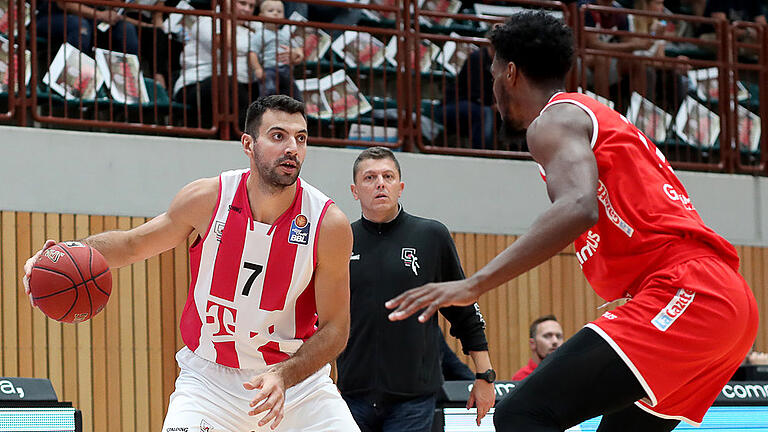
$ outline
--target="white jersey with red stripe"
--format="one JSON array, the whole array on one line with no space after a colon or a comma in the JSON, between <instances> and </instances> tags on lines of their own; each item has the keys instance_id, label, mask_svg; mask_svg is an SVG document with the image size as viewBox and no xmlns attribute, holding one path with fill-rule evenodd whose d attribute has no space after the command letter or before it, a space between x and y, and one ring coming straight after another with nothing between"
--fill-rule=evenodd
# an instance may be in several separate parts
<instances>
[{"instance_id":1,"label":"white jersey with red stripe","mask_svg":"<svg viewBox=\"0 0 768 432\"><path fill-rule=\"evenodd\" d=\"M319 190L297 178L296 197L289 208L271 226L253 220L246 187L249 169L223 172L219 178L218 203L206 233L190 247L191 284L186 304L181 317L180 328L183 341L189 349L202 358L231 368L260 369L287 359L316 331L317 315L314 294L314 270L316 266L316 235L326 211L332 201Z\"/></svg>"},{"instance_id":2,"label":"white jersey with red stripe","mask_svg":"<svg viewBox=\"0 0 768 432\"><path fill-rule=\"evenodd\" d=\"M717 255L734 270L738 270L739 260L734 247L704 224L668 161L655 145L622 115L589 97L579 93L557 93L541 111L557 104L566 103L578 106L590 117L592 124L591 146L593 150L598 170L598 186L596 193L601 211L597 223L574 241L576 256L585 276L599 296L609 301L637 294L647 276L655 271L698 257Z\"/></svg>"}]
</instances>

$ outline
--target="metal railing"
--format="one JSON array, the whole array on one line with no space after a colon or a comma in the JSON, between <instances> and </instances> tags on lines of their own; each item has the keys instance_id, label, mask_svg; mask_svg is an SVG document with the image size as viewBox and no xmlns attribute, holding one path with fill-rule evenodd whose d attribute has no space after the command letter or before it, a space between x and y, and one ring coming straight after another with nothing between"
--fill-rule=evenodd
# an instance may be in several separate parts
<instances>
[{"instance_id":1,"label":"metal railing","mask_svg":"<svg viewBox=\"0 0 768 432\"><path fill-rule=\"evenodd\" d=\"M308 108L308 122L313 144L336 146L383 145L404 151L511 158L530 158L524 138L505 135L490 90L488 42L483 34L504 16L420 7L417 0L375 0L367 4L306 0L298 3L320 7L337 7L364 12L366 17L356 25L309 21L292 15L280 20L239 14L234 2L204 4L202 8L140 4L109 0L67 0L74 7L62 10L46 0L10 1L10 10L0 11L0 27L7 53L0 61L6 70L0 93L0 122L26 125L236 139L242 131L245 107L266 88L264 79L256 79L248 60L253 35L275 26L290 29L289 51L297 48L303 55L283 65L272 65L277 91L304 98ZM618 112L629 115L678 168L767 175L768 162L762 139L768 126L768 101L762 89L768 75L768 33L761 25L588 5L581 7L543 0L506 1L507 8L541 8L556 14L575 29L577 62L567 80L568 91L586 91L608 98ZM713 37L704 39L679 32L651 34L586 26L587 14L671 22L683 27L710 26ZM647 47L662 47L663 55L650 55L642 50L622 52L589 43L596 38L647 40ZM90 8L101 10L100 21L114 21L110 27L91 19ZM67 39L71 47L58 48Z\"/></svg>"}]
</instances>

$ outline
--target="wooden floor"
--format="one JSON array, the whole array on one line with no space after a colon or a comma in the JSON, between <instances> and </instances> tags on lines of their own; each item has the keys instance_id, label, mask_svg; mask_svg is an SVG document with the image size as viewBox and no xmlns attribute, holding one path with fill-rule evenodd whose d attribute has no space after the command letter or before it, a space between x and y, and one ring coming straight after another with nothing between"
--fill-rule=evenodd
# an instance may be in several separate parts
<instances>
[{"instance_id":1,"label":"wooden floor","mask_svg":"<svg viewBox=\"0 0 768 432\"><path fill-rule=\"evenodd\" d=\"M0 326L0 372L4 376L45 377L51 379L60 400L72 401L83 413L85 431L159 431L177 372L174 354L182 345L178 329L178 321L186 299L189 282L187 244L149 260L114 272L113 297L103 312L90 321L76 325L63 325L48 319L40 312L32 309L20 286L23 262L48 239L71 240L106 230L131 228L145 222L144 218L32 213L4 211L0 216ZM591 290L582 275L572 250L567 249L542 265L479 299L486 321L492 359L501 379L507 379L528 360L527 329L533 318L554 312L562 323L567 337L604 311L596 309L603 303ZM470 275L515 240L513 236L455 233L454 238L466 273ZM755 292L763 322L768 316L768 248L738 247L742 260L742 272ZM768 350L768 330L761 324L756 345L759 350ZM457 342L449 338L449 344L457 349Z\"/></svg>"}]
</instances>

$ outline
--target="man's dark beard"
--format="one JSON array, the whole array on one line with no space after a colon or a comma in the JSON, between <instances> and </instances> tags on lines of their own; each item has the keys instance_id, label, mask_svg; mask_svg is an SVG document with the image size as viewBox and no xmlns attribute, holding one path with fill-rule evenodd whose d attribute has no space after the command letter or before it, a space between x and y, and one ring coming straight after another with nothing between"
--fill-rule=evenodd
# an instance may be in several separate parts
<instances>
[{"instance_id":1,"label":"man's dark beard","mask_svg":"<svg viewBox=\"0 0 768 432\"><path fill-rule=\"evenodd\" d=\"M276 192L294 184L299 175L301 168L301 164L297 158L285 156L277 160L273 166L269 167L261 160L260 155L254 152L254 161L260 177L263 181L263 184L273 192ZM293 161L297 168L295 175L285 175L278 173L278 169L282 163L288 161Z\"/></svg>"},{"instance_id":2,"label":"man's dark beard","mask_svg":"<svg viewBox=\"0 0 768 432\"><path fill-rule=\"evenodd\" d=\"M511 151L516 151L527 152L528 148L526 140L526 129L515 129L514 126L507 122L503 122L499 131L498 140L500 145L500 149L505 149Z\"/></svg>"}]
</instances>

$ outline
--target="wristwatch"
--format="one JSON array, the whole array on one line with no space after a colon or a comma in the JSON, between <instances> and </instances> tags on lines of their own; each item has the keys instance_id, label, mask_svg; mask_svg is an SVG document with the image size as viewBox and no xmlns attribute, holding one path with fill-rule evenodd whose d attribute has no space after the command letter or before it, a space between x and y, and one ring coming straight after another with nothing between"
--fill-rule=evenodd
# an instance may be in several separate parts
<instances>
[{"instance_id":1,"label":"wristwatch","mask_svg":"<svg viewBox=\"0 0 768 432\"><path fill-rule=\"evenodd\" d=\"M492 369L488 369L487 371L480 373L476 373L476 379L480 379L484 380L489 383L491 383L495 382L496 378L496 372Z\"/></svg>"}]
</instances>

